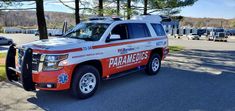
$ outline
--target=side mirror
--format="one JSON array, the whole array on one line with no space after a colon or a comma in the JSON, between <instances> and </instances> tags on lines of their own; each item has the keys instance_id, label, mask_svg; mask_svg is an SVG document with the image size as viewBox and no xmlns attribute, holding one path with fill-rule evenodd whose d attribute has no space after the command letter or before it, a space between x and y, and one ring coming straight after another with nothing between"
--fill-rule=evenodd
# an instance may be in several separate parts
<instances>
[{"instance_id":1,"label":"side mirror","mask_svg":"<svg viewBox=\"0 0 235 111\"><path fill-rule=\"evenodd\" d=\"M116 34L112 34L109 39L112 40L116 40L121 39L120 35Z\"/></svg>"},{"instance_id":2,"label":"side mirror","mask_svg":"<svg viewBox=\"0 0 235 111\"><path fill-rule=\"evenodd\" d=\"M120 35L116 34L114 34L110 35L110 37L105 41L109 42L111 41L120 40L121 39Z\"/></svg>"}]
</instances>

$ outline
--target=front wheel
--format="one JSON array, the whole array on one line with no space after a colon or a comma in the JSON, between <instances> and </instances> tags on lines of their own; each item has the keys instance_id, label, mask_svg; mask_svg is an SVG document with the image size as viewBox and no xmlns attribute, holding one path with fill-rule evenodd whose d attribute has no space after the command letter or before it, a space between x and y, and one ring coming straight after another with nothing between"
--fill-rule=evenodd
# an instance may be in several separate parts
<instances>
[{"instance_id":1,"label":"front wheel","mask_svg":"<svg viewBox=\"0 0 235 111\"><path fill-rule=\"evenodd\" d=\"M94 95L94 94L98 88L100 81L99 71L94 67L89 65L86 65L82 66L75 71L75 74L73 78L72 87L71 91L72 91L73 96L74 96L79 99L85 99L90 97Z\"/></svg>"},{"instance_id":2,"label":"front wheel","mask_svg":"<svg viewBox=\"0 0 235 111\"><path fill-rule=\"evenodd\" d=\"M159 54L153 54L150 59L147 65L145 70L148 75L156 75L159 71L161 67L161 59Z\"/></svg>"}]
</instances>

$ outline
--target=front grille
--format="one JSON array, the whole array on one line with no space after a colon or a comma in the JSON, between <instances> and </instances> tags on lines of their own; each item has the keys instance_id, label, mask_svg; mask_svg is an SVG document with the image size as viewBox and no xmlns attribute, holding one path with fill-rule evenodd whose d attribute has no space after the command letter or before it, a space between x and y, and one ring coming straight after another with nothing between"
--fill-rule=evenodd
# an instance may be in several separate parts
<instances>
[{"instance_id":1,"label":"front grille","mask_svg":"<svg viewBox=\"0 0 235 111\"><path fill-rule=\"evenodd\" d=\"M19 68L21 71L22 61L23 63L24 50L23 49L19 49L18 52L18 62Z\"/></svg>"},{"instance_id":2,"label":"front grille","mask_svg":"<svg viewBox=\"0 0 235 111\"><path fill-rule=\"evenodd\" d=\"M41 55L42 54L33 54L32 59L32 70L35 71L39 71L39 66Z\"/></svg>"},{"instance_id":3,"label":"front grille","mask_svg":"<svg viewBox=\"0 0 235 111\"><path fill-rule=\"evenodd\" d=\"M32 70L35 71L39 71L39 66L41 55L42 54L37 54L33 53L32 58ZM23 64L23 59L25 51L23 49L19 49L18 52L18 60L19 68L21 71L22 62Z\"/></svg>"}]
</instances>

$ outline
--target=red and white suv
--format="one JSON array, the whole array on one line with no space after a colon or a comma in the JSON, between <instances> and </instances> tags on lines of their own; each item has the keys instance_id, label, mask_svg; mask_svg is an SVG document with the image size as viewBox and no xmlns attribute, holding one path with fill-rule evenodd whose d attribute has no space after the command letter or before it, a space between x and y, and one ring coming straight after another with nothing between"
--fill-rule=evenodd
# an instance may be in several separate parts
<instances>
[{"instance_id":1,"label":"red and white suv","mask_svg":"<svg viewBox=\"0 0 235 111\"><path fill-rule=\"evenodd\" d=\"M100 79L109 79L121 76L134 71L145 70L147 74L152 75L157 74L161 67L161 62L169 52L168 47L168 39L164 30L161 24L161 20L159 16L138 16L131 20L107 19L95 19L81 23L69 31L63 37L43 40L41 40L19 46L12 45L9 49L6 62L6 68L7 76L10 81L21 83L25 90L30 91L37 89L44 90L65 90L70 89L75 97L80 98L87 98L93 95L96 91L100 83Z\"/></svg>"}]
</instances>

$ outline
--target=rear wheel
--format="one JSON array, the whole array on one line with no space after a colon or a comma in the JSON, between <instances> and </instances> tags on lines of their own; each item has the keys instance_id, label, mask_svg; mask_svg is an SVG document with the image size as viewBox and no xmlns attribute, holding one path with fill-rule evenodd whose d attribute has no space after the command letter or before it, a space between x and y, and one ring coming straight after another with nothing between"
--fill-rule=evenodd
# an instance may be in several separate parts
<instances>
[{"instance_id":1,"label":"rear wheel","mask_svg":"<svg viewBox=\"0 0 235 111\"><path fill-rule=\"evenodd\" d=\"M85 99L90 97L93 96L97 89L99 85L100 81L99 71L94 67L89 65L85 65L78 68L76 69L74 77L73 76L72 89L71 89L73 96L74 96L79 99Z\"/></svg>"},{"instance_id":2,"label":"rear wheel","mask_svg":"<svg viewBox=\"0 0 235 111\"><path fill-rule=\"evenodd\" d=\"M153 54L150 59L146 67L146 70L145 70L148 75L156 75L159 71L161 67L161 59L159 54Z\"/></svg>"}]
</instances>

